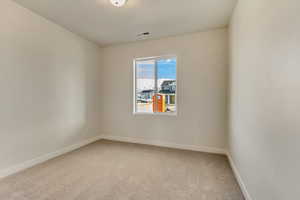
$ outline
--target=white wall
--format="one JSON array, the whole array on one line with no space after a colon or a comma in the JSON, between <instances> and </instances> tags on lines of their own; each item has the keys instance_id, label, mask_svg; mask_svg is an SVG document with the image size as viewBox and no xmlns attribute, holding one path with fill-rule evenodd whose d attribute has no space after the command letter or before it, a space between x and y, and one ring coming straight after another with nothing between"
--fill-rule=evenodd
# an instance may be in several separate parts
<instances>
[{"instance_id":1,"label":"white wall","mask_svg":"<svg viewBox=\"0 0 300 200\"><path fill-rule=\"evenodd\" d=\"M240 0L232 19L230 35L231 41L231 120L229 141L231 154L251 197L256 200L286 200L299 199L300 193L299 187L300 171L300 147L299 143L300 139L300 54L300 0Z\"/></svg>"},{"instance_id":2,"label":"white wall","mask_svg":"<svg viewBox=\"0 0 300 200\"><path fill-rule=\"evenodd\" d=\"M228 38L227 29L218 29L215 30L157 40L145 41L104 48L103 50L103 57L102 82L100 90L102 91L102 127L99 131L110 136L117 136L128 137L136 139L142 139L145 141L156 141L188 145L193 145L225 149L226 143L226 129L227 124L226 117L226 101L228 58ZM178 59L178 116L165 116L133 115L133 59L142 57L159 56L162 55L177 55Z\"/></svg>"},{"instance_id":3,"label":"white wall","mask_svg":"<svg viewBox=\"0 0 300 200\"><path fill-rule=\"evenodd\" d=\"M95 136L98 132L85 131L96 127L94 118L97 114L92 112L96 94L93 87L97 83L97 78L89 75L95 74L100 62L100 51L98 47L86 41L24 8L9 0L2 0L0 8L0 86L1 95L0 100L0 171L34 158ZM91 123L87 123L88 119Z\"/></svg>"}]
</instances>

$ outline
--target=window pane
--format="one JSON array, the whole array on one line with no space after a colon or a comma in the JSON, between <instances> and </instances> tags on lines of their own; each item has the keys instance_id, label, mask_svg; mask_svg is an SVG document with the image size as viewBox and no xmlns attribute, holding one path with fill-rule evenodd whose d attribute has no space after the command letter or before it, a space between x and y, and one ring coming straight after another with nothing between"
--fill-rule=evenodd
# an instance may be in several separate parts
<instances>
[{"instance_id":1,"label":"window pane","mask_svg":"<svg viewBox=\"0 0 300 200\"><path fill-rule=\"evenodd\" d=\"M155 60L148 60L146 61L136 61L136 112L153 113L153 98L155 91Z\"/></svg>"},{"instance_id":2,"label":"window pane","mask_svg":"<svg viewBox=\"0 0 300 200\"><path fill-rule=\"evenodd\" d=\"M171 58L167 59L161 59L157 60L157 90L158 92L155 98L156 110L158 112L170 112L168 113L176 112L176 65L177 63L176 58Z\"/></svg>"}]
</instances>

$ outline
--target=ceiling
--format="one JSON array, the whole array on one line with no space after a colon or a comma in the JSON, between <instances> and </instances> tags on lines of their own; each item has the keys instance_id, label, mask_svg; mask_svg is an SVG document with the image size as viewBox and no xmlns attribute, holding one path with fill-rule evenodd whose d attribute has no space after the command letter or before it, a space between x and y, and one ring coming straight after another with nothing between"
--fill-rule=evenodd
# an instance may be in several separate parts
<instances>
[{"instance_id":1,"label":"ceiling","mask_svg":"<svg viewBox=\"0 0 300 200\"><path fill-rule=\"evenodd\" d=\"M109 0L13 0L25 7L66 28L71 31L80 35L103 46L134 41L142 39L152 39L188 33L223 27L228 25L232 12L237 0L129 0L125 6L120 8L112 6ZM137 37L138 34L143 32L150 32L150 36L141 37Z\"/></svg>"}]
</instances>

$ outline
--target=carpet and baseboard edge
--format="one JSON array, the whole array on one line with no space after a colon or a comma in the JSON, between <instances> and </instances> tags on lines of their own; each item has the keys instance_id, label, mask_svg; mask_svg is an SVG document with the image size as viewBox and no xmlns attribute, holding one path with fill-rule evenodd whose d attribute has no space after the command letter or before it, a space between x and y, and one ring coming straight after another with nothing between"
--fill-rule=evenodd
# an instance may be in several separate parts
<instances>
[{"instance_id":1,"label":"carpet and baseboard edge","mask_svg":"<svg viewBox=\"0 0 300 200\"><path fill-rule=\"evenodd\" d=\"M227 150L219 148L203 146L191 145L179 144L167 142L164 142L156 140L150 140L138 138L126 137L122 136L104 135L101 135L94 137L69 146L63 148L54 152L46 154L37 158L29 160L20 164L15 165L6 169L0 170L0 178L3 178L7 176L11 175L29 168L41 163L45 162L51 159L67 153L94 142L103 139L124 142L128 142L133 143L150 145L164 147L177 149L197 151L202 152L226 155L232 168L234 174L243 193L246 200L253 200L250 195L242 178L233 160L231 154Z\"/></svg>"},{"instance_id":2,"label":"carpet and baseboard edge","mask_svg":"<svg viewBox=\"0 0 300 200\"><path fill-rule=\"evenodd\" d=\"M248 191L245 183L242 178L240 173L234 162L234 160L233 160L231 155L228 151L227 154L227 155L229 162L234 174L237 181L245 198L245 200L254 200L250 195L249 191Z\"/></svg>"},{"instance_id":3,"label":"carpet and baseboard edge","mask_svg":"<svg viewBox=\"0 0 300 200\"><path fill-rule=\"evenodd\" d=\"M75 144L65 147L61 149L38 157L24 162L5 169L0 170L0 178L3 178L7 176L11 175L29 168L41 163L45 162L51 159L67 153L72 151L89 144L101 139L101 136L97 136L92 138L87 139Z\"/></svg>"},{"instance_id":4,"label":"carpet and baseboard edge","mask_svg":"<svg viewBox=\"0 0 300 200\"><path fill-rule=\"evenodd\" d=\"M253 200L253 199L250 195L242 178L232 158L230 153L227 150L219 148L203 146L191 145L186 145L167 142L164 142L156 140L152 140L137 138L120 136L110 135L102 135L101 139L111 140L114 141L127 142L141 144L151 145L155 146L172 148L176 149L189 150L203 152L217 154L219 154L227 156L231 167L239 185L245 198L245 200Z\"/></svg>"},{"instance_id":5,"label":"carpet and baseboard edge","mask_svg":"<svg viewBox=\"0 0 300 200\"><path fill-rule=\"evenodd\" d=\"M165 142L157 140L153 140L138 138L129 137L110 135L102 135L102 139L112 140L114 141L127 142L141 144L156 146L163 147L178 149L196 151L210 153L218 154L227 155L227 151L224 149L213 147L202 146L185 144L180 144L168 142Z\"/></svg>"}]
</instances>

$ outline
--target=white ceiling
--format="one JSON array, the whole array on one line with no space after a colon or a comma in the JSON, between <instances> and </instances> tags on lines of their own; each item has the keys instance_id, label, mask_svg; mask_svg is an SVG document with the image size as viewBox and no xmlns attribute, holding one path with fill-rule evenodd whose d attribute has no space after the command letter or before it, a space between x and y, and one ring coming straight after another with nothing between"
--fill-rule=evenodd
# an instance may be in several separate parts
<instances>
[{"instance_id":1,"label":"white ceiling","mask_svg":"<svg viewBox=\"0 0 300 200\"><path fill-rule=\"evenodd\" d=\"M41 15L82 36L103 46L120 43L129 42L137 40L137 34L144 32L151 32L147 39L151 39L205 30L227 26L237 0L129 0L125 6L120 8L112 6L109 0L13 0L21 5L32 10Z\"/></svg>"}]
</instances>

